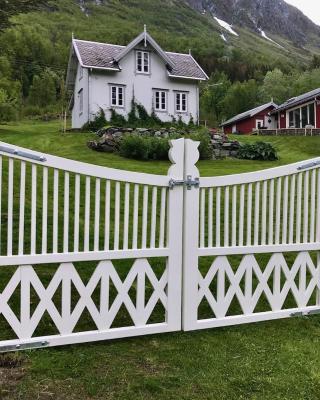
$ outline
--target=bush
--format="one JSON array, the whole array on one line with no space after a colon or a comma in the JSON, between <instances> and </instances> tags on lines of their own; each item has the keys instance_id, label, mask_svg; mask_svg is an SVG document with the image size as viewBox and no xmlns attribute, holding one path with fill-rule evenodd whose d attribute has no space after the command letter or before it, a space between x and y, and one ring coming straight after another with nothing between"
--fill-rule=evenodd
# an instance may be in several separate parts
<instances>
[{"instance_id":1,"label":"bush","mask_svg":"<svg viewBox=\"0 0 320 400\"><path fill-rule=\"evenodd\" d=\"M201 130L203 131L198 131L191 134L187 137L195 141L200 141L200 144L198 148L200 155L200 159L211 159L212 157L212 149L209 132L206 130Z\"/></svg>"},{"instance_id":2,"label":"bush","mask_svg":"<svg viewBox=\"0 0 320 400\"><path fill-rule=\"evenodd\" d=\"M169 138L160 138L147 136L125 135L120 143L120 147L119 151L121 156L141 160L168 160L168 154L170 147L169 140L182 137L178 135L173 135ZM193 140L200 141L199 149L200 155L200 159L207 159L211 158L212 152L211 147L210 138L207 132L197 132L199 133L190 134L188 137Z\"/></svg>"},{"instance_id":3,"label":"bush","mask_svg":"<svg viewBox=\"0 0 320 400\"><path fill-rule=\"evenodd\" d=\"M124 116L120 114L119 114L114 110L116 109L112 109L111 112L110 124L114 126L122 127L127 125L127 122Z\"/></svg>"},{"instance_id":4,"label":"bush","mask_svg":"<svg viewBox=\"0 0 320 400\"><path fill-rule=\"evenodd\" d=\"M127 135L121 140L119 149L120 155L127 158L131 158L141 160L164 160L168 159L169 143L168 139L141 136L131 135Z\"/></svg>"},{"instance_id":5,"label":"bush","mask_svg":"<svg viewBox=\"0 0 320 400\"><path fill-rule=\"evenodd\" d=\"M278 160L278 157L276 149L269 143L261 142L257 142L253 144L244 144L240 149L238 154L238 158L243 159L252 160L273 161Z\"/></svg>"},{"instance_id":6,"label":"bush","mask_svg":"<svg viewBox=\"0 0 320 400\"><path fill-rule=\"evenodd\" d=\"M82 130L86 131L90 130L91 131L97 131L107 125L107 122L104 110L101 107L99 111L97 114L96 114L93 120L85 124L82 128Z\"/></svg>"}]
</instances>

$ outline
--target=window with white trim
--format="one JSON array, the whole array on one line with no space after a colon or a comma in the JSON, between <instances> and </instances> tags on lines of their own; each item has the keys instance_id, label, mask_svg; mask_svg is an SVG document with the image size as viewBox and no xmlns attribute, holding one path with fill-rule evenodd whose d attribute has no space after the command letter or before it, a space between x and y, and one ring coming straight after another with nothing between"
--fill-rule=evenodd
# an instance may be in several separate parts
<instances>
[{"instance_id":1,"label":"window with white trim","mask_svg":"<svg viewBox=\"0 0 320 400\"><path fill-rule=\"evenodd\" d=\"M112 85L111 88L111 106L116 107L124 107L124 87L122 86Z\"/></svg>"},{"instance_id":2,"label":"window with white trim","mask_svg":"<svg viewBox=\"0 0 320 400\"><path fill-rule=\"evenodd\" d=\"M167 111L167 91L161 90L156 90L154 93L154 109L157 111Z\"/></svg>"},{"instance_id":3,"label":"window with white trim","mask_svg":"<svg viewBox=\"0 0 320 400\"><path fill-rule=\"evenodd\" d=\"M175 100L176 112L187 112L187 93L185 92L176 92L175 95Z\"/></svg>"},{"instance_id":4,"label":"window with white trim","mask_svg":"<svg viewBox=\"0 0 320 400\"><path fill-rule=\"evenodd\" d=\"M79 112L80 114L83 113L83 89L80 89L78 93L79 103Z\"/></svg>"},{"instance_id":5,"label":"window with white trim","mask_svg":"<svg viewBox=\"0 0 320 400\"><path fill-rule=\"evenodd\" d=\"M136 71L139 73L149 74L150 72L150 54L149 52L141 51L137 51L136 54Z\"/></svg>"}]
</instances>

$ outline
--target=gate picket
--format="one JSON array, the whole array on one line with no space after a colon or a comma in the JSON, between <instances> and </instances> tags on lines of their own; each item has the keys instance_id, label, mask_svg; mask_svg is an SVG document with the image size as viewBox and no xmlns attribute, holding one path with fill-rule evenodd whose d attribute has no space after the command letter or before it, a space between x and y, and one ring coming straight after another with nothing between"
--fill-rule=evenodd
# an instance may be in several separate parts
<instances>
[{"instance_id":1,"label":"gate picket","mask_svg":"<svg viewBox=\"0 0 320 400\"><path fill-rule=\"evenodd\" d=\"M3 144L0 148L0 179L6 175L6 180L1 184L0 205L5 204L8 218L5 235L1 236L0 267L0 279L2 290L0 297L0 314L8 326L0 332L8 332L9 337L0 337L0 352L35 347L43 347L181 330L183 186L169 191L169 179L184 180L184 139L171 143L170 157L172 164L167 176L144 174L101 167L69 160ZM93 327L85 321L84 313L89 314ZM46 332L51 325L56 330L56 334ZM21 301L12 303L10 299L18 297ZM13 272L10 278L6 273L11 267ZM17 208L19 218L16 224L15 217ZM100 212L103 205L104 213Z\"/></svg>"},{"instance_id":2,"label":"gate picket","mask_svg":"<svg viewBox=\"0 0 320 400\"><path fill-rule=\"evenodd\" d=\"M0 352L35 347L45 347L181 330L193 330L283 318L296 315L320 313L320 159L252 173L202 179L196 166L199 158L198 143L188 139L172 140L169 155L172 164L167 175L153 175L112 169L69 160L0 143L0 270L0 315L8 326L0 331L10 337L0 337ZM55 328L56 334L45 331L50 326ZM89 315L93 326L86 319L85 314Z\"/></svg>"}]
</instances>

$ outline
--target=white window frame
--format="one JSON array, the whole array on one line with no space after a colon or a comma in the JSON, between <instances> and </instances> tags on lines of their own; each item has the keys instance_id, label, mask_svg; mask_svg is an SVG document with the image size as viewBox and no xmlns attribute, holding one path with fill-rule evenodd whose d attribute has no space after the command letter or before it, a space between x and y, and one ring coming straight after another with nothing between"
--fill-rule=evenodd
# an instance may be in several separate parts
<instances>
[{"instance_id":1,"label":"white window frame","mask_svg":"<svg viewBox=\"0 0 320 400\"><path fill-rule=\"evenodd\" d=\"M137 50L136 53L136 73L138 74L142 74L149 75L150 73L150 53L149 51ZM139 55L141 55L141 66L139 66ZM147 63L144 62L147 61ZM141 70L138 69L141 68ZM146 67L146 71L145 69Z\"/></svg>"},{"instance_id":2,"label":"white window frame","mask_svg":"<svg viewBox=\"0 0 320 400\"><path fill-rule=\"evenodd\" d=\"M79 114L81 115L83 112L84 104L83 89L81 89L78 91L79 105Z\"/></svg>"},{"instance_id":3,"label":"white window frame","mask_svg":"<svg viewBox=\"0 0 320 400\"><path fill-rule=\"evenodd\" d=\"M112 108L125 108L125 86L123 85L111 84L110 87L110 104ZM115 102L113 102L113 94L115 88L116 97L115 98ZM120 103L120 94L122 91L122 100Z\"/></svg>"},{"instance_id":4,"label":"white window frame","mask_svg":"<svg viewBox=\"0 0 320 400\"><path fill-rule=\"evenodd\" d=\"M188 113L188 92L178 91L176 91L175 94L175 112L179 114L184 114ZM182 108L183 100L183 96L185 96L185 109ZM178 100L179 97L179 102ZM179 103L179 108L178 106Z\"/></svg>"},{"instance_id":5,"label":"white window frame","mask_svg":"<svg viewBox=\"0 0 320 400\"><path fill-rule=\"evenodd\" d=\"M154 96L153 107L156 112L167 112L168 110L168 92L167 90L159 89L155 89L154 92ZM157 95L159 95L159 105L157 108ZM165 101L165 105L163 108L163 98Z\"/></svg>"},{"instance_id":6,"label":"white window frame","mask_svg":"<svg viewBox=\"0 0 320 400\"><path fill-rule=\"evenodd\" d=\"M299 109L300 115L300 126L297 128L295 129L304 129L302 123L302 108L306 106L309 108L307 109L308 115L308 125L310 125L310 111L309 106L313 104L314 106L314 126L316 126L316 106L314 101L310 101L310 102L305 103L293 108L287 110L286 115L286 124L287 128L290 128L290 118L289 116L290 112L294 112ZM294 121L295 123L295 119L294 117Z\"/></svg>"},{"instance_id":7,"label":"white window frame","mask_svg":"<svg viewBox=\"0 0 320 400\"><path fill-rule=\"evenodd\" d=\"M264 120L262 119L256 119L256 129L260 129L264 127L265 123L264 125ZM260 126L259 128L259 124L260 122Z\"/></svg>"}]
</instances>

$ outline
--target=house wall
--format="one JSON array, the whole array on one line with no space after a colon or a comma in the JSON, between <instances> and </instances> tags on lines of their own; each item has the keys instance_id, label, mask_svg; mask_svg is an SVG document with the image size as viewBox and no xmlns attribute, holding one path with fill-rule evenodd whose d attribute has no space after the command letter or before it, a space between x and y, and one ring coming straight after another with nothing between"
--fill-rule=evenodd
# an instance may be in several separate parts
<instances>
[{"instance_id":1,"label":"house wall","mask_svg":"<svg viewBox=\"0 0 320 400\"><path fill-rule=\"evenodd\" d=\"M316 128L320 129L320 102L318 105L317 103L319 102L316 102Z\"/></svg>"},{"instance_id":2,"label":"house wall","mask_svg":"<svg viewBox=\"0 0 320 400\"><path fill-rule=\"evenodd\" d=\"M82 78L80 74L81 67L79 63L78 65L77 72L75 80L74 99L74 104L72 112L72 127L75 129L79 129L88 121L89 115L89 70L82 68ZM80 112L80 97L79 93L82 88L83 92L83 110L84 111Z\"/></svg>"},{"instance_id":3,"label":"house wall","mask_svg":"<svg viewBox=\"0 0 320 400\"><path fill-rule=\"evenodd\" d=\"M286 126L287 122L286 115L286 111L282 111L278 113L278 128L280 129L284 129L288 126Z\"/></svg>"},{"instance_id":4,"label":"house wall","mask_svg":"<svg viewBox=\"0 0 320 400\"><path fill-rule=\"evenodd\" d=\"M88 89L85 93L86 103L85 107L89 107L89 113L83 113L80 117L77 94L80 89L81 83L77 75L76 81L75 98L75 105L73 111L73 128L77 128L87 122L89 118L92 120L101 107L105 111L107 119L111 117L111 84L125 85L125 106L122 108L114 107L116 112L126 117L131 109L131 102L134 95L136 102L143 104L150 115L153 108L153 99L154 89L163 89L167 91L167 102L168 106L166 112L156 112L157 116L164 122L168 122L172 121L173 115L177 120L181 114L183 122L188 123L192 115L194 121L197 122L199 118L198 114L199 105L198 82L186 79L173 79L168 77L166 66L160 57L149 49L151 52L151 73L148 75L136 73L136 68L135 51L131 51L120 63L121 71L119 72L94 70L90 71L85 70L88 84ZM175 113L175 91L186 91L188 99L188 108L187 113Z\"/></svg>"}]
</instances>

